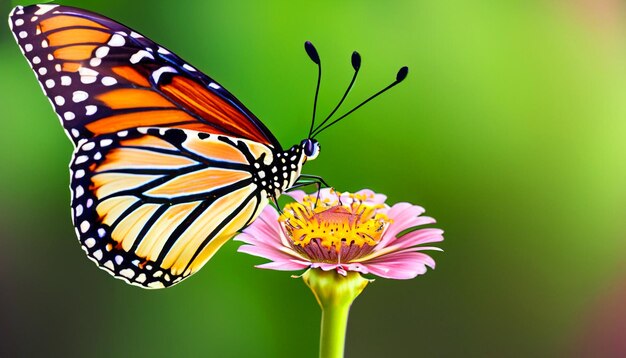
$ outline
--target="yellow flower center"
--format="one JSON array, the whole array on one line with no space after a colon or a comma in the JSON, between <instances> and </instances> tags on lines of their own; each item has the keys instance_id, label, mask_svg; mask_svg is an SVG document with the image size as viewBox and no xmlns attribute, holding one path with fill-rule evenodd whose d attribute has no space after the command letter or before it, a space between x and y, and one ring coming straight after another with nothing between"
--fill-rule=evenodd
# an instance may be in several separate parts
<instances>
[{"instance_id":1,"label":"yellow flower center","mask_svg":"<svg viewBox=\"0 0 626 358\"><path fill-rule=\"evenodd\" d=\"M341 257L341 251L354 246L373 248L379 241L385 229L391 220L385 215L376 211L385 206L381 204L372 205L364 203L365 195L349 194L353 200L351 204L342 204L339 198L341 194L337 193L337 200L317 200L316 195L306 196L302 203L296 202L288 204L279 218L294 247L305 248L309 245L319 246L329 251L334 248L337 256ZM330 258L323 254L325 261Z\"/></svg>"}]
</instances>

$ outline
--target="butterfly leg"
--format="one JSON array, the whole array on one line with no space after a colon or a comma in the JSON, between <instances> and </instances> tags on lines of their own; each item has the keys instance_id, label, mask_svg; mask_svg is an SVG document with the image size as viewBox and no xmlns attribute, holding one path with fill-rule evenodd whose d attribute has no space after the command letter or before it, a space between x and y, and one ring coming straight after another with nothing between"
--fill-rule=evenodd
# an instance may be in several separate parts
<instances>
[{"instance_id":1,"label":"butterfly leg","mask_svg":"<svg viewBox=\"0 0 626 358\"><path fill-rule=\"evenodd\" d=\"M303 179L312 182L317 182L321 185L318 187L318 191L321 186L326 187L330 187L324 179L320 176L304 174L301 174L296 182L300 181L300 179Z\"/></svg>"}]
</instances>

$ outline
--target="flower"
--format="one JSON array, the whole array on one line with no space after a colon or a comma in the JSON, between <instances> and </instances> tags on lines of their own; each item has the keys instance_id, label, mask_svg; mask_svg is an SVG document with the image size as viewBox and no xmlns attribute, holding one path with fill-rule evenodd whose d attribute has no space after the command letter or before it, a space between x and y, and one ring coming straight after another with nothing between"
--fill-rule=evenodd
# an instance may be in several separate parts
<instances>
[{"instance_id":1,"label":"flower","mask_svg":"<svg viewBox=\"0 0 626 358\"><path fill-rule=\"evenodd\" d=\"M421 215L425 211L422 207L406 203L398 203L390 207L385 204L386 196L366 189L353 193L340 193L330 189L323 189L316 193L308 195L301 191L289 193L296 201L286 205L281 215L271 206L267 206L256 220L234 240L245 242L238 251L265 258L273 261L256 267L260 268L289 271L311 268L318 268L324 271L334 270L345 276L348 270L393 279L409 279L425 273L428 267L435 268L435 261L421 250L442 250L436 247L419 245L443 241L442 230L434 228L414 229L419 226L436 223L433 218Z\"/></svg>"}]
</instances>

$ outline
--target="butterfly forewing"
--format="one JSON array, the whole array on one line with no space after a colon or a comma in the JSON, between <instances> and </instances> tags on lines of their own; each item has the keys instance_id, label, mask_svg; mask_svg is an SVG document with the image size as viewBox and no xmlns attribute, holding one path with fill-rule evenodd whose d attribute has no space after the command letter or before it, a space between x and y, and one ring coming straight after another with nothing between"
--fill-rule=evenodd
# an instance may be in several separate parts
<instances>
[{"instance_id":1,"label":"butterfly forewing","mask_svg":"<svg viewBox=\"0 0 626 358\"><path fill-rule=\"evenodd\" d=\"M34 71L45 93L51 102L70 138L76 144L79 140L132 128L152 126L182 128L248 139L280 149L280 144L263 124L232 95L219 84L172 53L136 32L106 17L80 9L56 5L35 5L15 8L10 15L9 24L21 49Z\"/></svg>"},{"instance_id":2,"label":"butterfly forewing","mask_svg":"<svg viewBox=\"0 0 626 358\"><path fill-rule=\"evenodd\" d=\"M259 210L267 204L267 198L261 195L251 169L255 163L259 164L272 153L263 145L238 139L188 130L156 128L140 128L85 141L76 149L71 166L72 205L75 225L82 245L89 257L111 273L132 283L154 288L169 286L198 271L223 243L258 215ZM220 160L215 159L216 153L220 153Z\"/></svg>"}]
</instances>

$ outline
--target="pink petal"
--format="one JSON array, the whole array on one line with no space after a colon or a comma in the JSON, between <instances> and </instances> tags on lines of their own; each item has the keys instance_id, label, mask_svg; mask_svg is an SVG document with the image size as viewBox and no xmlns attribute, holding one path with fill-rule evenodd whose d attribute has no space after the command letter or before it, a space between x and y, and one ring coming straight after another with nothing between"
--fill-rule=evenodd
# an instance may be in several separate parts
<instances>
[{"instance_id":1,"label":"pink petal","mask_svg":"<svg viewBox=\"0 0 626 358\"><path fill-rule=\"evenodd\" d=\"M236 236L234 240L243 242L248 244L269 246L278 249L289 246L287 239L278 220L278 213L272 206L266 206L257 219L240 234Z\"/></svg>"},{"instance_id":2,"label":"pink petal","mask_svg":"<svg viewBox=\"0 0 626 358\"><path fill-rule=\"evenodd\" d=\"M304 259L294 251L288 248L282 248L282 250L278 250L270 247L257 245L243 245L238 248L238 252L246 253L251 255L260 257L265 258L272 261L283 261L295 259Z\"/></svg>"},{"instance_id":3,"label":"pink petal","mask_svg":"<svg viewBox=\"0 0 626 358\"><path fill-rule=\"evenodd\" d=\"M419 216L425 211L422 207L413 205L408 203L399 203L386 210L381 210L381 212L385 213L389 218L393 220L392 224L388 227L377 247L378 250L392 243L396 240L399 233L407 229L422 225L435 223L435 219L428 217L423 217Z\"/></svg>"},{"instance_id":4,"label":"pink petal","mask_svg":"<svg viewBox=\"0 0 626 358\"><path fill-rule=\"evenodd\" d=\"M425 254L417 252L403 252L401 253L395 253L383 256L373 260L360 263L367 269L369 273L386 278L397 279L410 279L427 272L427 266L434 268L435 264L434 260L429 256Z\"/></svg>"},{"instance_id":5,"label":"pink petal","mask_svg":"<svg viewBox=\"0 0 626 358\"><path fill-rule=\"evenodd\" d=\"M432 228L427 228L425 229L420 229L406 234L394 241L393 245L388 246L397 249L400 249L420 245L425 243L440 242L444 240L443 235L443 230Z\"/></svg>"},{"instance_id":6,"label":"pink petal","mask_svg":"<svg viewBox=\"0 0 626 358\"><path fill-rule=\"evenodd\" d=\"M387 196L382 194L378 194L373 191L369 189L363 189L356 192L356 194L362 195L366 195L367 197L368 198L364 201L367 203L374 204L384 204L387 198Z\"/></svg>"},{"instance_id":7,"label":"pink petal","mask_svg":"<svg viewBox=\"0 0 626 358\"><path fill-rule=\"evenodd\" d=\"M319 192L319 197L322 202L326 200L330 200L332 202L337 200L338 198L336 191L332 188L321 188ZM310 195L314 197L318 194L314 193Z\"/></svg>"},{"instance_id":8,"label":"pink petal","mask_svg":"<svg viewBox=\"0 0 626 358\"><path fill-rule=\"evenodd\" d=\"M304 269L308 268L311 264L309 262L296 260L291 260L287 261L270 262L265 264L257 265L255 267L264 269L268 269L286 271L292 271Z\"/></svg>"},{"instance_id":9,"label":"pink petal","mask_svg":"<svg viewBox=\"0 0 626 358\"><path fill-rule=\"evenodd\" d=\"M340 264L336 263L324 263L314 262L310 264L312 268L319 268L323 270L323 271L327 271L334 270L341 266Z\"/></svg>"}]
</instances>

